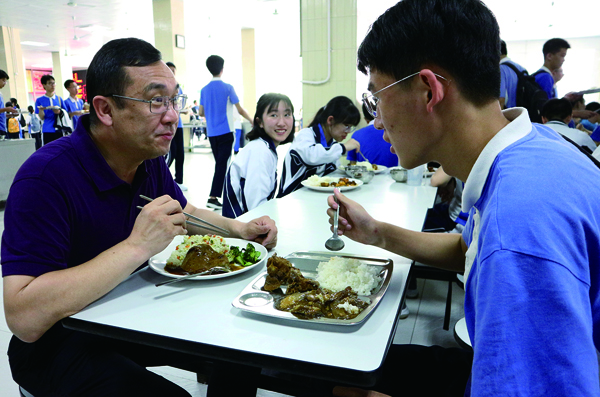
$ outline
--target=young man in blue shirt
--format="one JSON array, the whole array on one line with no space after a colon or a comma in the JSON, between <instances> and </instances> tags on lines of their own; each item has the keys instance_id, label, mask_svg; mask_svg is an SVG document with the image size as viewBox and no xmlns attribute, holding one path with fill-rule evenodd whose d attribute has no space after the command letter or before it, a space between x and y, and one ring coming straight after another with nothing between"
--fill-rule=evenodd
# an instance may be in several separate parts
<instances>
[{"instance_id":1,"label":"young man in blue shirt","mask_svg":"<svg viewBox=\"0 0 600 397\"><path fill-rule=\"evenodd\" d=\"M35 103L35 111L43 122L42 129L42 136L43 146L62 137L63 136L62 132L56 132L54 125L56 118L61 112L60 108L67 110L61 97L55 94L55 80L53 76L49 75L43 75L40 81L46 91L45 95L38 98Z\"/></svg>"},{"instance_id":2,"label":"young man in blue shirt","mask_svg":"<svg viewBox=\"0 0 600 397\"><path fill-rule=\"evenodd\" d=\"M72 120L73 129L76 129L78 119L84 113L83 109L84 103L82 99L77 97L79 86L74 80L70 79L65 81L64 86L66 88L70 95L64 102L64 104L69 115Z\"/></svg>"},{"instance_id":3,"label":"young man in blue shirt","mask_svg":"<svg viewBox=\"0 0 600 397\"><path fill-rule=\"evenodd\" d=\"M549 99L556 98L556 93L554 86L555 82L551 72L562 67L570 45L566 40L559 38L554 38L547 41L543 46L544 64L538 71L534 73L536 82L547 94Z\"/></svg>"},{"instance_id":4,"label":"young man in blue shirt","mask_svg":"<svg viewBox=\"0 0 600 397\"><path fill-rule=\"evenodd\" d=\"M517 73L507 64L510 64L515 67L521 72L525 70L522 66L511 60L507 55L507 49L506 42L502 39L501 44L500 63L501 77L500 94L499 98L501 107L502 109L516 107L516 99L518 78Z\"/></svg>"},{"instance_id":5,"label":"young man in blue shirt","mask_svg":"<svg viewBox=\"0 0 600 397\"><path fill-rule=\"evenodd\" d=\"M436 347L392 346L384 364L382 381L375 389L391 395L553 396L600 395L596 349L600 346L600 212L597 201L600 194L600 169L586 156L546 126L530 122L527 112L519 107L502 111L498 105L500 40L498 23L490 10L479 0L403 0L375 20L358 51L358 69L369 75L369 92L362 96L375 117L375 127L385 130L384 138L391 143L404 169L437 160L448 174L465 181L462 209L470 215L462 234L414 232L373 218L358 204L337 191L333 192L340 202L339 233L359 242L373 245L426 264L465 273L464 313L473 350L471 366L467 352ZM330 195L327 212L331 222L338 205Z\"/></svg>"},{"instance_id":6,"label":"young man in blue shirt","mask_svg":"<svg viewBox=\"0 0 600 397\"><path fill-rule=\"evenodd\" d=\"M232 106L236 107L240 115L253 124L252 118L242 106L232 85L224 83L221 79L223 73L224 59L216 55L210 55L206 61L206 66L214 78L201 91L199 110L199 115L206 118L207 128L207 133L215 161L215 167L212 184L207 207L220 210L222 206L218 199L222 194L228 161L231 155L234 139L234 122L232 112Z\"/></svg>"}]
</instances>

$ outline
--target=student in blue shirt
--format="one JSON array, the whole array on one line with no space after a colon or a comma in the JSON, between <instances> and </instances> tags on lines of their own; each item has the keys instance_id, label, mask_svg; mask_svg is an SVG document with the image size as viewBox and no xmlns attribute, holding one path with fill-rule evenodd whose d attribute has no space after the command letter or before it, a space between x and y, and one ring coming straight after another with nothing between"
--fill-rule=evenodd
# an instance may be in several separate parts
<instances>
[{"instance_id":1,"label":"student in blue shirt","mask_svg":"<svg viewBox=\"0 0 600 397\"><path fill-rule=\"evenodd\" d=\"M501 78L500 93L499 97L501 108L509 108L516 107L516 100L518 77L515 71L509 66L506 64L510 64L517 68L521 72L525 70L522 66L511 60L507 55L507 49L506 42L502 39L501 44L500 62Z\"/></svg>"},{"instance_id":2,"label":"student in blue shirt","mask_svg":"<svg viewBox=\"0 0 600 397\"><path fill-rule=\"evenodd\" d=\"M233 86L222 81L221 77L223 73L224 59L216 55L210 55L206 61L206 66L214 78L201 91L199 110L199 115L206 118L207 133L215 161L215 167L211 189L206 207L219 210L222 206L218 199L222 195L227 165L232 151L234 140L234 123L232 111L232 106L236 107L240 115L251 123L254 123L246 110L242 107Z\"/></svg>"},{"instance_id":3,"label":"student in blue shirt","mask_svg":"<svg viewBox=\"0 0 600 397\"><path fill-rule=\"evenodd\" d=\"M555 81L552 75L552 71L561 68L565 60L570 45L566 40L559 38L554 38L547 41L543 46L544 64L539 70L534 73L535 80L538 84L547 94L549 99L556 97L556 92L554 88Z\"/></svg>"},{"instance_id":4,"label":"student in blue shirt","mask_svg":"<svg viewBox=\"0 0 600 397\"><path fill-rule=\"evenodd\" d=\"M181 113L187 113L189 110L181 110L180 113L177 128L171 144L170 150L171 158L175 163L175 181L183 192L189 190L183 183L183 167L185 158L183 132L183 123L181 117ZM173 73L173 75L176 75L176 67L174 63L170 62L166 62L166 64ZM183 96L183 92L181 86L178 87L178 95ZM168 164L170 167L171 163Z\"/></svg>"},{"instance_id":5,"label":"student in blue shirt","mask_svg":"<svg viewBox=\"0 0 600 397\"><path fill-rule=\"evenodd\" d=\"M464 314L473 351L410 345L394 345L388 352L376 390L393 396L600 396L597 350L600 346L600 211L598 207L600 169L586 156L547 126L531 122L525 109L515 108L502 111L498 105L500 40L498 24L492 12L480 0L403 0L388 10L373 23L358 50L358 69L369 76L369 92L362 97L376 117L374 126L385 129L385 139L391 143L403 167L408 169L434 160L440 163L446 173L465 182L461 206L469 215L463 233L426 233L410 230L371 217L361 205L335 190L339 206L329 195L327 213L332 224L336 208L339 212L339 233L361 243L385 249L412 260L465 274ZM400 205L388 211L407 211ZM346 388L335 395L350 395Z\"/></svg>"},{"instance_id":6,"label":"student in blue shirt","mask_svg":"<svg viewBox=\"0 0 600 397\"><path fill-rule=\"evenodd\" d=\"M43 75L40 80L42 85L46 91L45 95L38 98L35 103L35 111L43 122L42 129L42 136L43 146L62 137L63 136L62 132L56 132L54 125L57 115L61 112L60 108L67 110L63 100L59 96L55 94L55 85L56 85L54 77L50 75Z\"/></svg>"},{"instance_id":7,"label":"student in blue shirt","mask_svg":"<svg viewBox=\"0 0 600 397\"><path fill-rule=\"evenodd\" d=\"M72 120L73 129L75 129L79 118L84 112L83 109L84 103L82 99L77 97L77 95L79 88L78 84L74 80L70 79L65 81L64 86L66 88L70 95L64 102L65 107L69 115Z\"/></svg>"},{"instance_id":8,"label":"student in blue shirt","mask_svg":"<svg viewBox=\"0 0 600 397\"><path fill-rule=\"evenodd\" d=\"M360 143L360 150L362 154L358 154L356 149L348 151L347 158L351 163L365 161L362 155L367 158L371 164L380 165L387 167L393 167L398 166L398 157L390 151L391 144L383 139L383 131L377 130L374 125L374 119L369 113L363 103L362 110L364 118L369 124L365 127L353 133L351 138Z\"/></svg>"},{"instance_id":9,"label":"student in blue shirt","mask_svg":"<svg viewBox=\"0 0 600 397\"><path fill-rule=\"evenodd\" d=\"M17 114L16 110L12 107L8 107L4 106L4 102L2 93L0 91L0 136L7 136L7 126L6 122L7 118L6 119L7 114ZM0 89L4 88L9 78L8 74L3 70L0 69Z\"/></svg>"}]
</instances>

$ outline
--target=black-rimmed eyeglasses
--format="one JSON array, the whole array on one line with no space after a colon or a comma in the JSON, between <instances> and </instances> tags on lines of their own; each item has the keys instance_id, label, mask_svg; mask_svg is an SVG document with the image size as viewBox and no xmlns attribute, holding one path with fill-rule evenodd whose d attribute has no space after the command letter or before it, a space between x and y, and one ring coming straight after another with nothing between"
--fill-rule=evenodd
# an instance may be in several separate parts
<instances>
[{"instance_id":1,"label":"black-rimmed eyeglasses","mask_svg":"<svg viewBox=\"0 0 600 397\"><path fill-rule=\"evenodd\" d=\"M154 114L161 114L167 112L169 108L169 103L171 103L174 109L179 112L185 108L186 103L187 99L187 95L178 95L174 97L164 96L159 97L155 97L150 100L146 100L142 99L129 97L113 94L107 96L137 101L140 102L149 103L150 112Z\"/></svg>"},{"instance_id":2,"label":"black-rimmed eyeglasses","mask_svg":"<svg viewBox=\"0 0 600 397\"><path fill-rule=\"evenodd\" d=\"M383 88L372 94L368 93L362 93L362 99L365 104L368 111L373 117L377 118L377 106L379 101L379 97L374 96L389 88L410 78L420 74L420 72L416 72L389 85ZM435 73L433 74L447 82L451 81L442 76Z\"/></svg>"}]
</instances>

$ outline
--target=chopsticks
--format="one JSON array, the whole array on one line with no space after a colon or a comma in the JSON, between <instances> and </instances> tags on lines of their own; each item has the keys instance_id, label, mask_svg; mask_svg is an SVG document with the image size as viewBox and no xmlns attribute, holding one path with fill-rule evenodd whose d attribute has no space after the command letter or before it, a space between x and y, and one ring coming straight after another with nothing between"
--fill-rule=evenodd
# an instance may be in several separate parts
<instances>
[{"instance_id":1,"label":"chopsticks","mask_svg":"<svg viewBox=\"0 0 600 397\"><path fill-rule=\"evenodd\" d=\"M370 163L369 161L359 149L358 152L361 156L362 156L365 161Z\"/></svg>"},{"instance_id":2,"label":"chopsticks","mask_svg":"<svg viewBox=\"0 0 600 397\"><path fill-rule=\"evenodd\" d=\"M206 225L200 224L186 220L186 223L195 226L203 228L207 230L212 231L218 233L223 233L228 235L231 233L225 229L210 223L202 219L190 214L183 212L184 215L198 221ZM143 195L138 196L147 201L152 202L153 199ZM143 206L137 206L138 209L143 209Z\"/></svg>"}]
</instances>

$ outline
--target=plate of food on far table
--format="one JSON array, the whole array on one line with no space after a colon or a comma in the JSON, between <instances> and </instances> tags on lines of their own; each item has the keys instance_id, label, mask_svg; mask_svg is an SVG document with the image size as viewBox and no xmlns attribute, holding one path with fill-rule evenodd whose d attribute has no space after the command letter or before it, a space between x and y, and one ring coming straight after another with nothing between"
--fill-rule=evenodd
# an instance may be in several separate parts
<instances>
[{"instance_id":1,"label":"plate of food on far table","mask_svg":"<svg viewBox=\"0 0 600 397\"><path fill-rule=\"evenodd\" d=\"M321 177L314 175L301 182L302 185L310 189L318 191L327 192L333 192L334 189L337 188L341 191L346 191L355 189L363 185L362 181L357 179L341 177Z\"/></svg>"},{"instance_id":2,"label":"plate of food on far table","mask_svg":"<svg viewBox=\"0 0 600 397\"><path fill-rule=\"evenodd\" d=\"M350 165L363 166L367 167L367 171L374 171L375 174L383 173L384 172L388 169L388 167L381 165L372 164L366 161L361 161L363 162L354 162L347 164ZM347 166L339 166L340 169L345 171L346 167Z\"/></svg>"},{"instance_id":3,"label":"plate of food on far table","mask_svg":"<svg viewBox=\"0 0 600 397\"><path fill-rule=\"evenodd\" d=\"M188 279L195 281L228 277L243 273L251 269L265 265L268 254L266 248L255 242L233 238L226 238L214 235L191 235L187 236L176 236L170 244L161 252L150 258L148 262L151 269L162 275L173 278L179 278L209 270L213 267L226 267L230 272L204 275Z\"/></svg>"}]
</instances>

